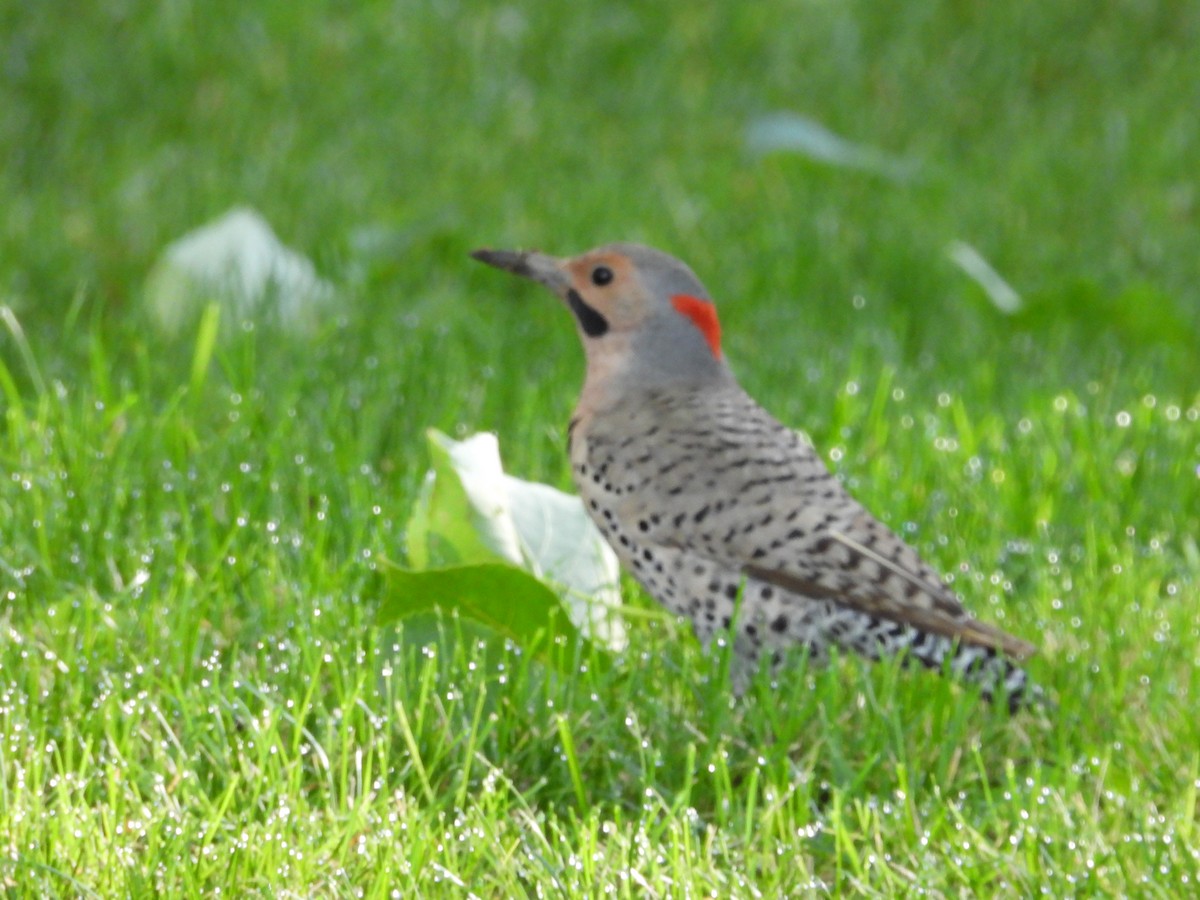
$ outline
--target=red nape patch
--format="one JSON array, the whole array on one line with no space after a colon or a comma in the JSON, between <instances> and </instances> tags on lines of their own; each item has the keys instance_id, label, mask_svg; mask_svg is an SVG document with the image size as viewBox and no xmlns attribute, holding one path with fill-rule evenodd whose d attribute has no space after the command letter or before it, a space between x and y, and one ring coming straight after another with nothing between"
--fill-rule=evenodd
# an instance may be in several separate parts
<instances>
[{"instance_id":1,"label":"red nape patch","mask_svg":"<svg viewBox=\"0 0 1200 900\"><path fill-rule=\"evenodd\" d=\"M707 342L714 356L721 359L720 336L720 326L714 304L710 302L691 295L673 295L671 299L672 304L676 310L690 319L698 328Z\"/></svg>"}]
</instances>

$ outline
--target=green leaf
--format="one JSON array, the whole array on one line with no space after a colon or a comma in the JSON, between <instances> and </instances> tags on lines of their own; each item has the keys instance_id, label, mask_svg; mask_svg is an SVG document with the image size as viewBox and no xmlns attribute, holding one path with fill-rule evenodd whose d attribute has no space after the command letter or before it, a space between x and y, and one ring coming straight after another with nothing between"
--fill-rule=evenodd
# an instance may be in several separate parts
<instances>
[{"instance_id":1,"label":"green leaf","mask_svg":"<svg viewBox=\"0 0 1200 900\"><path fill-rule=\"evenodd\" d=\"M512 477L503 471L496 436L482 432L459 442L431 428L428 432L432 465L407 528L407 556L414 569L504 561L521 567L556 587L573 623L591 638L617 650L626 643L623 624L614 612L619 603L619 562L588 517L579 498L545 485Z\"/></svg>"},{"instance_id":2,"label":"green leaf","mask_svg":"<svg viewBox=\"0 0 1200 900\"><path fill-rule=\"evenodd\" d=\"M436 610L454 612L510 639L525 651L555 670L573 673L577 654L583 654L593 666L606 667L609 663L607 656L594 652L586 638L571 622L555 592L529 573L503 563L488 563L416 572L382 561L381 571L386 587L377 618L379 625L389 625L411 616Z\"/></svg>"},{"instance_id":3,"label":"green leaf","mask_svg":"<svg viewBox=\"0 0 1200 900\"><path fill-rule=\"evenodd\" d=\"M406 530L408 559L414 569L421 570L438 566L501 561L520 562L519 554L506 552L507 536L497 527L489 523L489 515L473 502L456 470L455 462L444 442L455 443L432 428L428 433L432 466L426 477Z\"/></svg>"}]
</instances>

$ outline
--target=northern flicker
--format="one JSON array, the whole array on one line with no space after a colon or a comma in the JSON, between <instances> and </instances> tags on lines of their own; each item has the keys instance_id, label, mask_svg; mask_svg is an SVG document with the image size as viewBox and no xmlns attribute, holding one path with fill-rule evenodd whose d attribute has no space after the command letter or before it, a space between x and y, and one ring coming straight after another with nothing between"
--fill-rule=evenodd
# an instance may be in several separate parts
<instances>
[{"instance_id":1,"label":"northern flicker","mask_svg":"<svg viewBox=\"0 0 1200 900\"><path fill-rule=\"evenodd\" d=\"M833 645L876 659L897 654L978 684L989 699L1002 694L1015 709L1039 693L1018 664L1035 650L1032 645L972 617L940 576L842 487L803 436L778 422L739 386L722 353L717 313L709 293L688 266L665 253L637 244L615 243L564 260L536 252L477 250L473 258L545 285L573 312L586 355L586 378L567 434L573 477L588 512L627 570L669 611L690 619L698 638L707 645L722 628L733 631L735 688L743 688L764 653L777 665L797 645L819 662Z\"/></svg>"}]
</instances>

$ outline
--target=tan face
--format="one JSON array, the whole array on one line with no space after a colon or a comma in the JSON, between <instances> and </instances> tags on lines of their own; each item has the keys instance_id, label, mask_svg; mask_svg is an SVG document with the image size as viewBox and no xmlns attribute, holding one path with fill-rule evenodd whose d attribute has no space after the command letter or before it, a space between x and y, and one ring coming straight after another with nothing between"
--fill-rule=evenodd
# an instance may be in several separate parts
<instances>
[{"instance_id":1,"label":"tan face","mask_svg":"<svg viewBox=\"0 0 1200 900\"><path fill-rule=\"evenodd\" d=\"M586 336L599 338L608 333L625 333L635 330L646 318L649 312L649 298L631 261L624 255L610 251L594 251L565 261L563 267L571 280L566 301L578 319ZM603 331L599 322L589 310L600 317L604 323ZM574 302L570 296L572 289L578 297Z\"/></svg>"}]
</instances>

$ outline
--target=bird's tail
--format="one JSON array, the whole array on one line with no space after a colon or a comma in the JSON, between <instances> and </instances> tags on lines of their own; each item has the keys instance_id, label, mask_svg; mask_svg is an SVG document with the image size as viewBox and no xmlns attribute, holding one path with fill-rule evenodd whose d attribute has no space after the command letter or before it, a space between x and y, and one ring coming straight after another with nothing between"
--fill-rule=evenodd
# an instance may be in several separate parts
<instances>
[{"instance_id":1,"label":"bird's tail","mask_svg":"<svg viewBox=\"0 0 1200 900\"><path fill-rule=\"evenodd\" d=\"M984 697L991 702L1005 702L1011 712L1046 703L1047 699L1044 691L1030 679L1026 671L1016 662L993 648L960 642L948 637L907 627L907 658L931 669L945 671L967 683L979 686Z\"/></svg>"}]
</instances>

